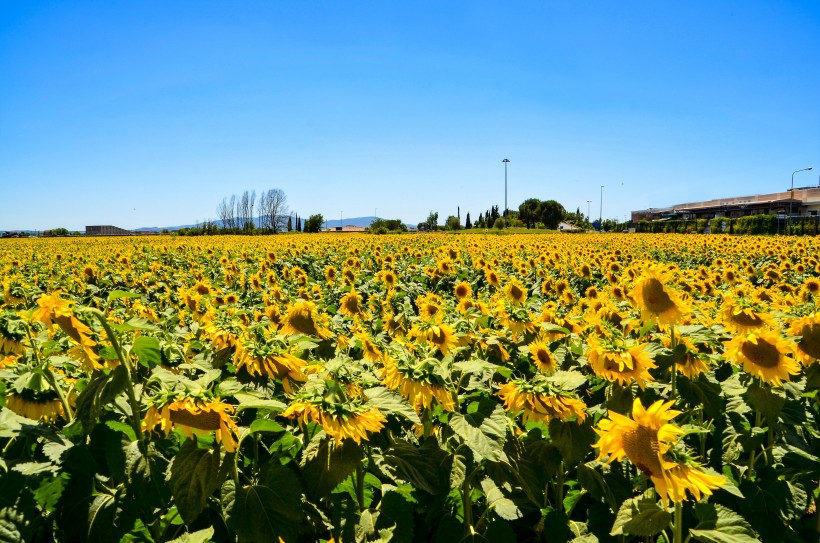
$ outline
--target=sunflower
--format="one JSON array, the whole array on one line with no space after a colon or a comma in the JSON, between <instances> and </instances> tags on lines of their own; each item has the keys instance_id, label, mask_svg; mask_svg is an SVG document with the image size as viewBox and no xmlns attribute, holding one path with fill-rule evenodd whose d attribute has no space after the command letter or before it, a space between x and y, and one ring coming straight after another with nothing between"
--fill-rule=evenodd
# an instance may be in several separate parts
<instances>
[{"instance_id":1,"label":"sunflower","mask_svg":"<svg viewBox=\"0 0 820 543\"><path fill-rule=\"evenodd\" d=\"M415 326L409 331L409 336L418 340L424 341L432 347L437 349L445 356L462 343L459 337L457 336L453 327L447 324L441 324L422 327Z\"/></svg>"},{"instance_id":2,"label":"sunflower","mask_svg":"<svg viewBox=\"0 0 820 543\"><path fill-rule=\"evenodd\" d=\"M230 405L222 402L218 399L210 400L179 395L150 406L142 422L143 430L149 433L155 432L157 425L166 436L173 429L178 429L192 439L196 434L215 432L216 441L222 443L228 453L235 452L239 430L229 414L235 409Z\"/></svg>"},{"instance_id":3,"label":"sunflower","mask_svg":"<svg viewBox=\"0 0 820 543\"><path fill-rule=\"evenodd\" d=\"M722 321L725 328L730 331L736 333L741 334L766 326L770 327L775 325L774 319L769 315L741 302L738 298L726 297L723 301L723 306L721 310Z\"/></svg>"},{"instance_id":4,"label":"sunflower","mask_svg":"<svg viewBox=\"0 0 820 543\"><path fill-rule=\"evenodd\" d=\"M323 339L327 339L332 336L332 332L328 329L322 326L324 320L319 315L314 303L309 301L301 300L295 302L288 307L285 317L283 321L282 332L288 335L302 334L309 335L313 335Z\"/></svg>"},{"instance_id":5,"label":"sunflower","mask_svg":"<svg viewBox=\"0 0 820 543\"><path fill-rule=\"evenodd\" d=\"M820 359L820 313L813 313L794 321L789 328L789 334L801 337L797 344L797 354L804 364L808 365Z\"/></svg>"},{"instance_id":6,"label":"sunflower","mask_svg":"<svg viewBox=\"0 0 820 543\"><path fill-rule=\"evenodd\" d=\"M367 432L379 432L387 421L380 411L374 407L360 406L343 410L346 412L340 413L341 409L337 409L337 413L331 413L324 410L322 405L318 405L314 402L298 400L292 402L281 415L286 418L296 418L305 424L315 422L321 425L326 433L339 443L345 439L352 439L358 444L368 440Z\"/></svg>"},{"instance_id":7,"label":"sunflower","mask_svg":"<svg viewBox=\"0 0 820 543\"><path fill-rule=\"evenodd\" d=\"M416 363L412 363L387 357L384 365L382 382L385 387L395 390L410 403L418 413L432 406L434 400L440 404L445 411L454 411L455 405L452 394L444 387L438 372L438 366L428 359Z\"/></svg>"},{"instance_id":8,"label":"sunflower","mask_svg":"<svg viewBox=\"0 0 820 543\"><path fill-rule=\"evenodd\" d=\"M293 355L287 351L287 346L279 342L246 336L242 336L237 340L234 362L237 373L244 367L253 378L265 375L272 379L281 379L283 386L287 392L291 392L291 382L304 382L306 378L304 371L306 365L305 361Z\"/></svg>"},{"instance_id":9,"label":"sunflower","mask_svg":"<svg viewBox=\"0 0 820 543\"><path fill-rule=\"evenodd\" d=\"M590 365L596 375L610 382L618 382L625 387L635 381L642 389L646 387L647 382L654 380L648 370L657 368L646 349L646 344L638 344L632 340L622 339L600 338L594 335L590 335L587 341L589 348L587 356Z\"/></svg>"},{"instance_id":10,"label":"sunflower","mask_svg":"<svg viewBox=\"0 0 820 543\"><path fill-rule=\"evenodd\" d=\"M513 413L523 412L523 421L525 425L531 421L541 421L547 425L551 419L566 420L573 418L581 425L586 418L586 405L581 401L566 395L549 393L539 390L539 386L527 381L519 379L503 384L497 395L503 400L506 411Z\"/></svg>"},{"instance_id":11,"label":"sunflower","mask_svg":"<svg viewBox=\"0 0 820 543\"><path fill-rule=\"evenodd\" d=\"M512 278L504 288L504 292L508 301L513 305L516 306L522 305L527 299L527 291L517 278Z\"/></svg>"},{"instance_id":12,"label":"sunflower","mask_svg":"<svg viewBox=\"0 0 820 543\"><path fill-rule=\"evenodd\" d=\"M767 330L758 330L736 336L726 344L725 357L736 364L742 364L745 372L766 382L777 386L781 385L783 380L789 380L789 376L799 374L801 365L789 355L795 355L796 347L793 342L780 336L775 332Z\"/></svg>"},{"instance_id":13,"label":"sunflower","mask_svg":"<svg viewBox=\"0 0 820 543\"><path fill-rule=\"evenodd\" d=\"M496 288L500 288L501 281L499 276L497 272L490 269L485 270L485 275L487 282L491 285Z\"/></svg>"},{"instance_id":14,"label":"sunflower","mask_svg":"<svg viewBox=\"0 0 820 543\"><path fill-rule=\"evenodd\" d=\"M801 288L801 292L803 300L807 302L811 300L817 300L820 295L820 279L812 277L806 280Z\"/></svg>"},{"instance_id":15,"label":"sunflower","mask_svg":"<svg viewBox=\"0 0 820 543\"><path fill-rule=\"evenodd\" d=\"M531 358L540 371L546 373L553 373L557 368L557 363L547 345L546 338L540 337L528 345Z\"/></svg>"},{"instance_id":16,"label":"sunflower","mask_svg":"<svg viewBox=\"0 0 820 543\"><path fill-rule=\"evenodd\" d=\"M94 352L93 347L98 344L89 336L92 332L90 328L76 318L70 306L75 302L60 298L58 290L50 295L43 295L37 301L39 308L32 313L31 318L44 323L50 331L54 330L52 325L57 324L69 337L77 343L75 347L69 350L69 354L82 362L91 369L99 369L103 367L99 362L100 357Z\"/></svg>"},{"instance_id":17,"label":"sunflower","mask_svg":"<svg viewBox=\"0 0 820 543\"><path fill-rule=\"evenodd\" d=\"M0 369L7 368L12 366L16 364L20 357L19 355L11 355L0 358Z\"/></svg>"},{"instance_id":18,"label":"sunflower","mask_svg":"<svg viewBox=\"0 0 820 543\"><path fill-rule=\"evenodd\" d=\"M356 292L355 289L351 289L340 301L339 309L342 313L351 317L360 316L366 317L362 303L363 303L363 299L361 295Z\"/></svg>"},{"instance_id":19,"label":"sunflower","mask_svg":"<svg viewBox=\"0 0 820 543\"><path fill-rule=\"evenodd\" d=\"M470 298L472 295L472 289L470 285L465 281L463 281L454 286L454 294L459 301Z\"/></svg>"},{"instance_id":20,"label":"sunflower","mask_svg":"<svg viewBox=\"0 0 820 543\"><path fill-rule=\"evenodd\" d=\"M608 412L609 419L602 419L595 430L600 440L592 446L599 449L598 461L608 457L608 463L627 457L636 467L653 481L658 494L665 504L670 500L676 503L685 502L687 490L698 500L704 495L711 495L713 490L719 488L727 482L725 477L705 473L690 461L674 460L673 449L686 431L668 421L682 412L670 409L673 402L656 401L647 410L642 404L638 397L633 402L632 419L612 411Z\"/></svg>"},{"instance_id":21,"label":"sunflower","mask_svg":"<svg viewBox=\"0 0 820 543\"><path fill-rule=\"evenodd\" d=\"M440 297L433 293L427 293L417 298L416 303L418 308L419 316L424 322L434 324L440 323L444 316L443 303Z\"/></svg>"},{"instance_id":22,"label":"sunflower","mask_svg":"<svg viewBox=\"0 0 820 543\"><path fill-rule=\"evenodd\" d=\"M635 283L632 292L632 297L641 312L641 319L645 322L653 321L661 325L672 325L680 323L686 314L690 312L690 308L685 304L674 290L668 287L669 278L667 273L658 265L649 265L644 269L643 273Z\"/></svg>"},{"instance_id":23,"label":"sunflower","mask_svg":"<svg viewBox=\"0 0 820 543\"><path fill-rule=\"evenodd\" d=\"M66 419L63 406L55 392L52 390L44 393L37 394L35 398L28 398L23 395L11 394L7 395L5 399L5 404L8 409L21 416L34 420L54 421L59 417Z\"/></svg>"},{"instance_id":24,"label":"sunflower","mask_svg":"<svg viewBox=\"0 0 820 543\"><path fill-rule=\"evenodd\" d=\"M365 332L357 332L353 335L360 343L364 359L375 362L381 362L385 356L384 354L373 341L369 335Z\"/></svg>"}]
</instances>

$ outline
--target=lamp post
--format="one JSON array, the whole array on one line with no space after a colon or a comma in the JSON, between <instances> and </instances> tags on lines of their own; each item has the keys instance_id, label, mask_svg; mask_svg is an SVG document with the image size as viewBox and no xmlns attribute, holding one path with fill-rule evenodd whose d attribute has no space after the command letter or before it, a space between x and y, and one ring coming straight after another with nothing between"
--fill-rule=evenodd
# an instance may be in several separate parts
<instances>
[{"instance_id":1,"label":"lamp post","mask_svg":"<svg viewBox=\"0 0 820 543\"><path fill-rule=\"evenodd\" d=\"M599 221L599 227L602 231L602 200L603 190L604 186L602 184L600 187L600 200Z\"/></svg>"},{"instance_id":2,"label":"lamp post","mask_svg":"<svg viewBox=\"0 0 820 543\"><path fill-rule=\"evenodd\" d=\"M505 158L505 159L501 160L504 165L505 181L505 185L504 189L505 193L504 197L505 199L505 204L504 215L506 218L508 208L507 205L507 166L509 162L510 164L510 160Z\"/></svg>"},{"instance_id":3,"label":"lamp post","mask_svg":"<svg viewBox=\"0 0 820 543\"><path fill-rule=\"evenodd\" d=\"M588 222L590 218L590 212L591 214L590 208L591 200L587 200L588 207L587 220Z\"/></svg>"},{"instance_id":4,"label":"lamp post","mask_svg":"<svg viewBox=\"0 0 820 543\"><path fill-rule=\"evenodd\" d=\"M792 214L792 208L794 188L794 174L803 171L809 171L813 169L811 166L806 168L800 169L793 172L791 178L790 200L789 211L788 223L790 226Z\"/></svg>"}]
</instances>

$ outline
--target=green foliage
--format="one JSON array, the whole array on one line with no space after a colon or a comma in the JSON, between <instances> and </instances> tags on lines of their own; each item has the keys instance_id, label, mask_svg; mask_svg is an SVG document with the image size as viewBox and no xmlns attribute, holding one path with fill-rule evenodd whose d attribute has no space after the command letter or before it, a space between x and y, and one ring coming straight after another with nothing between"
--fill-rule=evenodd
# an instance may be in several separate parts
<instances>
[{"instance_id":1,"label":"green foliage","mask_svg":"<svg viewBox=\"0 0 820 543\"><path fill-rule=\"evenodd\" d=\"M324 223L324 218L322 214L313 214L304 222L304 232L309 233L317 233L321 231Z\"/></svg>"}]
</instances>

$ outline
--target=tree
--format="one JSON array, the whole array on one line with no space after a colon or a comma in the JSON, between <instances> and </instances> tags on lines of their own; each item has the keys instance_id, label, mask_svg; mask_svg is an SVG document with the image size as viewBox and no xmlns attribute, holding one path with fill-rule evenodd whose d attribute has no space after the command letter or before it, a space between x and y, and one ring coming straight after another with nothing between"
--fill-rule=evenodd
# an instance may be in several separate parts
<instances>
[{"instance_id":1,"label":"tree","mask_svg":"<svg viewBox=\"0 0 820 543\"><path fill-rule=\"evenodd\" d=\"M264 224L265 228L277 233L286 228L289 217L289 210L286 202L287 200L285 193L280 189L269 189L264 195L263 199L264 203L260 203L260 222Z\"/></svg>"},{"instance_id":2,"label":"tree","mask_svg":"<svg viewBox=\"0 0 820 543\"><path fill-rule=\"evenodd\" d=\"M433 212L431 211L428 217L423 224L422 222L423 228L429 231L435 231L438 226L438 212Z\"/></svg>"},{"instance_id":3,"label":"tree","mask_svg":"<svg viewBox=\"0 0 820 543\"><path fill-rule=\"evenodd\" d=\"M465 223L465 229L471 229L472 227L470 216L470 214L471 213L467 212Z\"/></svg>"},{"instance_id":4,"label":"tree","mask_svg":"<svg viewBox=\"0 0 820 543\"><path fill-rule=\"evenodd\" d=\"M540 207L541 222L543 222L546 228L556 230L560 222L563 218L566 212L563 206L558 202L554 200L543 201Z\"/></svg>"},{"instance_id":5,"label":"tree","mask_svg":"<svg viewBox=\"0 0 820 543\"><path fill-rule=\"evenodd\" d=\"M519 216L525 224L527 229L530 229L536 222L543 222L541 215L543 202L535 198L529 198L522 203L519 207Z\"/></svg>"},{"instance_id":6,"label":"tree","mask_svg":"<svg viewBox=\"0 0 820 543\"><path fill-rule=\"evenodd\" d=\"M446 221L445 225L445 229L448 230L456 231L461 229L461 225L458 217L454 216L449 216Z\"/></svg>"},{"instance_id":7,"label":"tree","mask_svg":"<svg viewBox=\"0 0 820 543\"><path fill-rule=\"evenodd\" d=\"M293 230L292 217L289 216L287 220L287 231L290 232Z\"/></svg>"},{"instance_id":8,"label":"tree","mask_svg":"<svg viewBox=\"0 0 820 543\"><path fill-rule=\"evenodd\" d=\"M317 233L321 231L322 226L324 219L322 214L314 214L307 219L304 224L304 232L311 233Z\"/></svg>"},{"instance_id":9,"label":"tree","mask_svg":"<svg viewBox=\"0 0 820 543\"><path fill-rule=\"evenodd\" d=\"M485 228L485 222L483 214L481 212L475 226L477 228Z\"/></svg>"},{"instance_id":10,"label":"tree","mask_svg":"<svg viewBox=\"0 0 820 543\"><path fill-rule=\"evenodd\" d=\"M217 207L217 214L220 220L223 229L235 229L235 217L236 197L234 194L230 199L224 198Z\"/></svg>"}]
</instances>

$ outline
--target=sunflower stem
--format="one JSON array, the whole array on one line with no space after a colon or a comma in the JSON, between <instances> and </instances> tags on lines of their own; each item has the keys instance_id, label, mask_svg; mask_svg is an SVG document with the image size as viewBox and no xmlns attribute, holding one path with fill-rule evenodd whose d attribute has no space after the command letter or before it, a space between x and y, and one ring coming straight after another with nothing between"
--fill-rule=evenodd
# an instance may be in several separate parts
<instances>
[{"instance_id":1,"label":"sunflower stem","mask_svg":"<svg viewBox=\"0 0 820 543\"><path fill-rule=\"evenodd\" d=\"M126 391L132 412L131 423L137 437L137 441L142 442L143 438L142 425L140 417L140 406L137 400L130 366L122 351L119 341L104 314L98 309L91 309L88 310L96 317L101 324L116 353L121 365L125 368L127 378L126 381Z\"/></svg>"},{"instance_id":2,"label":"sunflower stem","mask_svg":"<svg viewBox=\"0 0 820 543\"><path fill-rule=\"evenodd\" d=\"M683 537L682 514L682 502L675 502L674 521L674 543L683 543Z\"/></svg>"},{"instance_id":3,"label":"sunflower stem","mask_svg":"<svg viewBox=\"0 0 820 543\"><path fill-rule=\"evenodd\" d=\"M564 509L563 503L564 501L564 494L563 490L564 482L564 465L563 461L561 461L558 468L557 475L557 480L555 485L556 503L556 508L563 511Z\"/></svg>"},{"instance_id":4,"label":"sunflower stem","mask_svg":"<svg viewBox=\"0 0 820 543\"><path fill-rule=\"evenodd\" d=\"M74 417L73 411L71 409L67 398L61 387L59 387L53 374L48 368L44 368L43 374L51 387L54 389L58 396L61 403L68 423L72 421Z\"/></svg>"},{"instance_id":5,"label":"sunflower stem","mask_svg":"<svg viewBox=\"0 0 820 543\"><path fill-rule=\"evenodd\" d=\"M757 454L755 450L752 450L750 456L749 464L747 474L747 479L751 479L754 468L755 463ZM759 427L761 423L761 415L759 411L755 415L755 427Z\"/></svg>"},{"instance_id":6,"label":"sunflower stem","mask_svg":"<svg viewBox=\"0 0 820 543\"><path fill-rule=\"evenodd\" d=\"M470 476L466 476L462 485L462 490L461 488L464 516L464 535L468 536L473 533L472 520L472 509Z\"/></svg>"},{"instance_id":7,"label":"sunflower stem","mask_svg":"<svg viewBox=\"0 0 820 543\"><path fill-rule=\"evenodd\" d=\"M671 373L671 400L675 400L677 397L677 366L676 362L673 362L670 369ZM670 343L673 353L677 345L677 339L675 335L675 325L670 325Z\"/></svg>"},{"instance_id":8,"label":"sunflower stem","mask_svg":"<svg viewBox=\"0 0 820 543\"><path fill-rule=\"evenodd\" d=\"M365 510L364 487L364 475L363 456L357 464L356 468L357 494L357 498L360 512L363 512Z\"/></svg>"}]
</instances>

